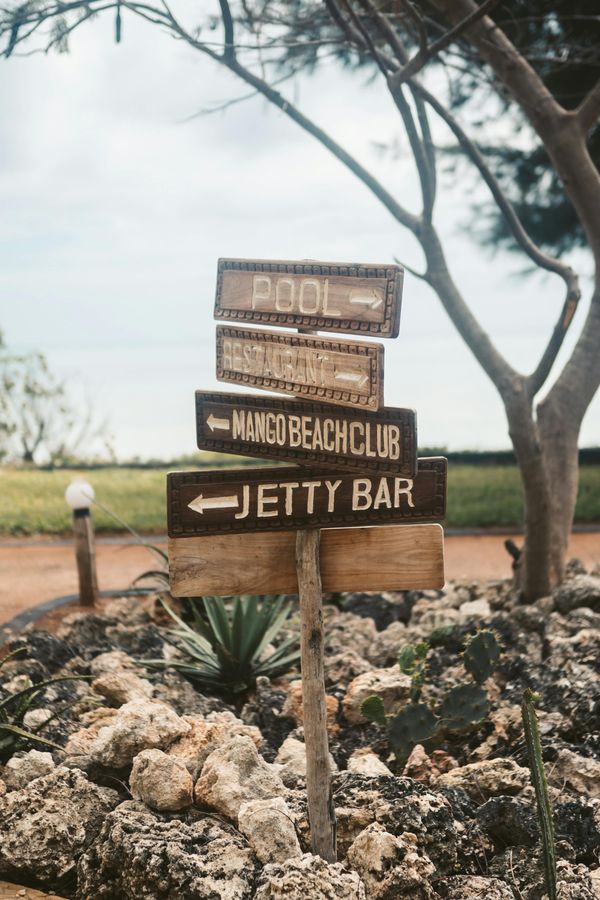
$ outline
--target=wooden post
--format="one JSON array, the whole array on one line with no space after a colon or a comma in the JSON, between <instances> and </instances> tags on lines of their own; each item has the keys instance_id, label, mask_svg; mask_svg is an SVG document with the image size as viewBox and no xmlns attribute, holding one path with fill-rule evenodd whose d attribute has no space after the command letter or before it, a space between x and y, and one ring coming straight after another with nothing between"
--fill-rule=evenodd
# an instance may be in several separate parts
<instances>
[{"instance_id":1,"label":"wooden post","mask_svg":"<svg viewBox=\"0 0 600 900\"><path fill-rule=\"evenodd\" d=\"M297 532L296 543L296 562L301 620L301 660L304 734L307 763L306 775L309 821L311 830L312 852L332 863L337 862L335 814L333 804L327 729L326 722L327 715L323 658L323 634L322 593L319 560L320 529L302 529Z\"/></svg>"},{"instance_id":2,"label":"wooden post","mask_svg":"<svg viewBox=\"0 0 600 900\"><path fill-rule=\"evenodd\" d=\"M89 508L80 508L73 511L73 524L75 543L75 550L78 573L80 603L85 606L94 606L98 598L98 588L96 568L96 558L94 532Z\"/></svg>"}]
</instances>

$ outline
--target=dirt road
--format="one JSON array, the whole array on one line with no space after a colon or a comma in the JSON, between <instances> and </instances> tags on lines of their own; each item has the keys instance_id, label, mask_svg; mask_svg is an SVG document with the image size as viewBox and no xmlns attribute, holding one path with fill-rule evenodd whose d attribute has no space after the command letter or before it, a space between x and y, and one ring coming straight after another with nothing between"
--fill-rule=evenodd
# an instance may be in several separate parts
<instances>
[{"instance_id":1,"label":"dirt road","mask_svg":"<svg viewBox=\"0 0 600 900\"><path fill-rule=\"evenodd\" d=\"M5 622L24 609L55 597L77 593L77 577L72 543L68 540L40 539L20 539L5 537L0 539L0 623ZM478 580L508 577L511 572L510 559L503 546L506 535L451 535L446 537L446 571L448 580L459 579ZM127 588L136 577L146 570L156 567L156 557L137 544L125 543L123 539L105 540L98 541L97 552L99 585L102 590ZM571 546L571 555L580 558L588 568L600 562L600 532L574 534ZM512 536L518 545L523 538Z\"/></svg>"}]
</instances>

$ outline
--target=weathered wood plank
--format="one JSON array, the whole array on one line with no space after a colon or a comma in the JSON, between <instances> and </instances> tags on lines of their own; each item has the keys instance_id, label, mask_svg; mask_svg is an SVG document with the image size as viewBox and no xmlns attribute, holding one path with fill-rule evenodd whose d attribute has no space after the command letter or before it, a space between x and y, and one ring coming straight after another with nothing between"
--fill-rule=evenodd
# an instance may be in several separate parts
<instances>
[{"instance_id":1,"label":"weathered wood plank","mask_svg":"<svg viewBox=\"0 0 600 900\"><path fill-rule=\"evenodd\" d=\"M390 526L380 528L328 529L321 532L320 561L322 585L324 591L374 591L442 588L444 581L443 529L438 524ZM295 532L278 531L264 534L225 535L197 538L173 539L169 540L169 563L172 593L176 596L267 594L298 592L295 553Z\"/></svg>"},{"instance_id":2,"label":"weathered wood plank","mask_svg":"<svg viewBox=\"0 0 600 900\"><path fill-rule=\"evenodd\" d=\"M300 395L302 399L313 400L372 411L377 411L383 402L384 348L379 344L308 336L296 334L217 326L216 334L217 342L217 380L287 394Z\"/></svg>"},{"instance_id":3,"label":"weathered wood plank","mask_svg":"<svg viewBox=\"0 0 600 900\"><path fill-rule=\"evenodd\" d=\"M390 338L398 336L404 270L400 266L298 261L219 259L214 317L222 321L284 326L321 331L362 334Z\"/></svg>"},{"instance_id":4,"label":"weathered wood plank","mask_svg":"<svg viewBox=\"0 0 600 900\"><path fill-rule=\"evenodd\" d=\"M416 415L413 409L383 408L377 412L349 411L323 404L243 394L196 391L197 446L201 449L296 463L312 466L329 466L343 470L355 470L365 473L400 474L412 477L416 471Z\"/></svg>"},{"instance_id":5,"label":"weathered wood plank","mask_svg":"<svg viewBox=\"0 0 600 900\"><path fill-rule=\"evenodd\" d=\"M420 521L441 519L445 515L447 460L435 457L418 460L418 473L412 478L401 476L369 476L289 467L183 472L170 473L167 477L167 508L169 537L180 537L220 533L236 533L282 529L388 524L395 521Z\"/></svg>"}]
</instances>

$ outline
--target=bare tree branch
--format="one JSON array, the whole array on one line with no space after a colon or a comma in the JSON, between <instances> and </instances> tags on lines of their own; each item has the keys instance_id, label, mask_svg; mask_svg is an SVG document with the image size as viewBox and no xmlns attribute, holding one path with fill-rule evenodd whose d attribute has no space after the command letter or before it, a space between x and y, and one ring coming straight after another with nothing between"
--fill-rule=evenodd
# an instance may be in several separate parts
<instances>
[{"instance_id":1,"label":"bare tree branch","mask_svg":"<svg viewBox=\"0 0 600 900\"><path fill-rule=\"evenodd\" d=\"M600 116L600 79L576 109L576 115L580 125L586 134L597 122Z\"/></svg>"},{"instance_id":2,"label":"bare tree branch","mask_svg":"<svg viewBox=\"0 0 600 900\"><path fill-rule=\"evenodd\" d=\"M419 50L415 56L407 62L405 66L394 75L394 83L399 85L419 73L430 60L434 58L453 43L475 22L499 4L500 0L484 0L483 4L477 9L470 13L431 45L420 46Z\"/></svg>"},{"instance_id":3,"label":"bare tree branch","mask_svg":"<svg viewBox=\"0 0 600 900\"><path fill-rule=\"evenodd\" d=\"M434 203L434 193L429 161L423 143L417 129L410 106L401 88L391 94L403 121L418 171L422 194L423 204L423 219L431 223ZM362 41L373 57L384 77L388 80L388 65L384 60L377 49L368 31L364 26L349 1L344 3L352 20L355 30L360 34Z\"/></svg>"},{"instance_id":4,"label":"bare tree branch","mask_svg":"<svg viewBox=\"0 0 600 900\"><path fill-rule=\"evenodd\" d=\"M224 32L224 51L223 55L225 60L229 63L235 61L235 46L234 27L233 20L228 0L219 0L222 17Z\"/></svg>"}]
</instances>

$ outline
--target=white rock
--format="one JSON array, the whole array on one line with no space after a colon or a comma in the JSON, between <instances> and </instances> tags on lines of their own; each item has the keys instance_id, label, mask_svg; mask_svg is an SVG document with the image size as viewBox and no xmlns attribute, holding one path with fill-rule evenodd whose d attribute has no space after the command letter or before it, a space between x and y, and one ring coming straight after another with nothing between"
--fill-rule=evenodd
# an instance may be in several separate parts
<instances>
[{"instance_id":1,"label":"white rock","mask_svg":"<svg viewBox=\"0 0 600 900\"><path fill-rule=\"evenodd\" d=\"M136 670L137 666L131 656L124 651L120 650L114 650L100 654L93 659L90 664L90 671L93 675L98 676L111 673Z\"/></svg>"},{"instance_id":2,"label":"white rock","mask_svg":"<svg viewBox=\"0 0 600 900\"><path fill-rule=\"evenodd\" d=\"M428 883L428 879L435 873L435 868L428 856L419 854L417 850L417 839L414 834L406 832L398 836L388 833L383 826L376 822L370 825L359 834L348 850L347 859L349 865L357 871L364 883L369 900L391 900L402 897L410 897L416 900L427 900L436 896Z\"/></svg>"},{"instance_id":3,"label":"white rock","mask_svg":"<svg viewBox=\"0 0 600 900\"><path fill-rule=\"evenodd\" d=\"M153 686L148 680L139 678L134 672L118 671L102 675L94 680L92 687L94 691L116 706L121 706L133 700L151 698L153 691Z\"/></svg>"},{"instance_id":4,"label":"white rock","mask_svg":"<svg viewBox=\"0 0 600 900\"><path fill-rule=\"evenodd\" d=\"M479 619L485 619L490 617L492 612L488 600L484 598L479 598L479 599L463 603L461 605L459 609L460 620L464 622L474 618Z\"/></svg>"},{"instance_id":5,"label":"white rock","mask_svg":"<svg viewBox=\"0 0 600 900\"><path fill-rule=\"evenodd\" d=\"M27 711L23 717L23 725L26 730L34 730L39 728L44 725L45 722L52 718L53 714L52 710L45 708L35 708Z\"/></svg>"},{"instance_id":6,"label":"white rock","mask_svg":"<svg viewBox=\"0 0 600 900\"><path fill-rule=\"evenodd\" d=\"M264 867L259 878L254 900L335 900L366 900L365 888L356 872L351 872L338 863L329 864L319 856L304 854L301 858L289 860L282 864L269 864Z\"/></svg>"},{"instance_id":7,"label":"white rock","mask_svg":"<svg viewBox=\"0 0 600 900\"><path fill-rule=\"evenodd\" d=\"M3 778L9 790L17 790L25 787L36 778L49 774L56 767L51 754L33 749L21 757L13 756L6 764L3 774Z\"/></svg>"},{"instance_id":8,"label":"white rock","mask_svg":"<svg viewBox=\"0 0 600 900\"><path fill-rule=\"evenodd\" d=\"M124 705L118 710L113 723L100 728L90 750L90 755L93 760L107 766L119 768L130 764L138 753L146 749L165 749L178 738L190 731L191 726L181 718L167 705L157 701L143 700L134 700Z\"/></svg>"},{"instance_id":9,"label":"white rock","mask_svg":"<svg viewBox=\"0 0 600 900\"><path fill-rule=\"evenodd\" d=\"M134 799L140 800L152 809L161 812L174 812L191 806L193 799L193 780L183 761L175 757L169 757L162 750L150 749L141 752L135 757L130 777L130 789Z\"/></svg>"},{"instance_id":10,"label":"white rock","mask_svg":"<svg viewBox=\"0 0 600 900\"><path fill-rule=\"evenodd\" d=\"M285 795L286 790L281 779L265 761L260 757L252 740L245 736L239 736L229 741L222 747L212 752L206 760L195 788L195 802L214 809L236 822L242 803L257 799L268 799Z\"/></svg>"},{"instance_id":11,"label":"white rock","mask_svg":"<svg viewBox=\"0 0 600 900\"><path fill-rule=\"evenodd\" d=\"M288 737L282 744L276 757L275 762L283 767L282 777L285 782L285 775L289 773L302 777L306 777L306 748L304 742L292 737ZM337 772L338 768L331 754L329 754L330 772Z\"/></svg>"},{"instance_id":12,"label":"white rock","mask_svg":"<svg viewBox=\"0 0 600 900\"><path fill-rule=\"evenodd\" d=\"M461 767L455 768L439 776L436 783L438 786L461 787L475 799L481 802L494 796L505 795L515 795L519 793L531 783L529 769L520 766L510 758L495 758L472 763Z\"/></svg>"},{"instance_id":13,"label":"white rock","mask_svg":"<svg viewBox=\"0 0 600 900\"><path fill-rule=\"evenodd\" d=\"M369 776L390 775L394 774L390 770L373 751L368 748L357 748L351 755L348 761L347 772Z\"/></svg>"},{"instance_id":14,"label":"white rock","mask_svg":"<svg viewBox=\"0 0 600 900\"><path fill-rule=\"evenodd\" d=\"M582 756L567 749L558 751L557 757L551 768L550 779L551 783L558 787L567 786L577 793L596 798L600 796L600 761Z\"/></svg>"},{"instance_id":15,"label":"white rock","mask_svg":"<svg viewBox=\"0 0 600 900\"><path fill-rule=\"evenodd\" d=\"M390 668L380 669L375 669L357 676L348 686L343 703L344 712L348 722L355 724L367 721L360 712L362 702L371 695L380 696L387 714L393 714L399 711L408 701L410 697L411 682L410 677L400 672L399 667L396 665Z\"/></svg>"},{"instance_id":16,"label":"white rock","mask_svg":"<svg viewBox=\"0 0 600 900\"><path fill-rule=\"evenodd\" d=\"M239 809L238 828L245 836L262 864L273 863L282 863L291 858L299 858L302 854L296 831L292 813L283 798L277 797L267 800L255 800L243 803Z\"/></svg>"},{"instance_id":17,"label":"white rock","mask_svg":"<svg viewBox=\"0 0 600 900\"><path fill-rule=\"evenodd\" d=\"M590 880L595 897L600 900L600 867L590 870Z\"/></svg>"},{"instance_id":18,"label":"white rock","mask_svg":"<svg viewBox=\"0 0 600 900\"><path fill-rule=\"evenodd\" d=\"M182 759L185 763L193 778L196 779L201 770L204 763L211 753L235 737L241 735L249 737L258 748L263 741L262 734L257 727L246 724L229 711L212 712L205 718L198 716L183 716L184 720L192 727L190 731L171 745L168 750L168 754Z\"/></svg>"}]
</instances>

